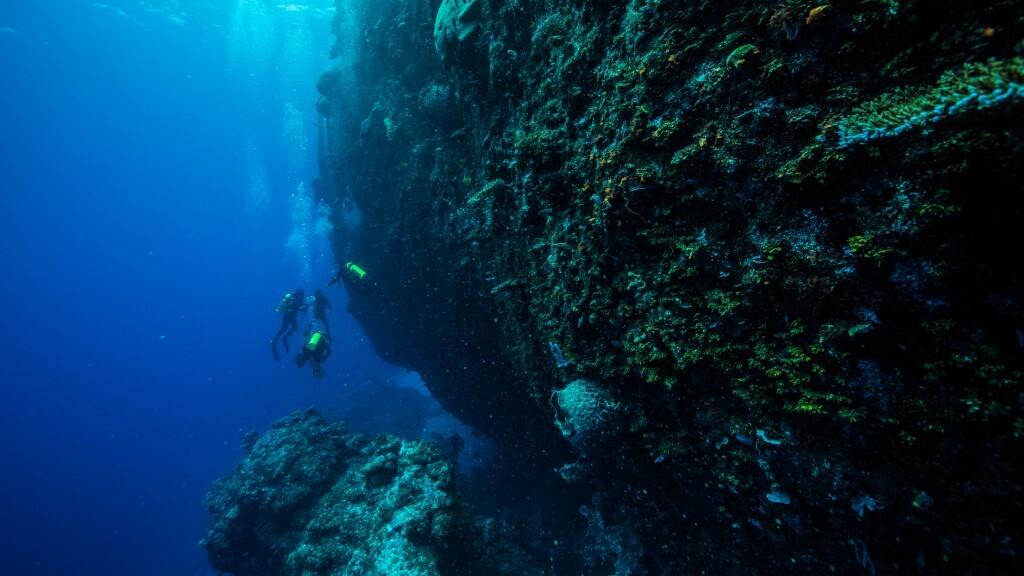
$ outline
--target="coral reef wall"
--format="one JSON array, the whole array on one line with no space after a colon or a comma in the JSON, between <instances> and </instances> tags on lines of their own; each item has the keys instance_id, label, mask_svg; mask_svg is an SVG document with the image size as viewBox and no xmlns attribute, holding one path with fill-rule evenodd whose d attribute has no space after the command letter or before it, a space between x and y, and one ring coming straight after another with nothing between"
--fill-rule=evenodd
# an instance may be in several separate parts
<instances>
[{"instance_id":1,"label":"coral reef wall","mask_svg":"<svg viewBox=\"0 0 1024 576\"><path fill-rule=\"evenodd\" d=\"M363 7L355 54L344 55L345 29L338 23L340 61L319 80L322 120L319 196L334 208L337 259L361 265L367 275L342 275L352 295L350 308L385 358L421 372L432 392L451 412L498 440L518 463L561 462L563 478L599 488L587 516L594 539L587 562L618 573L998 573L1021 572L1024 327L1024 200L1020 160L1024 155L1024 7L1013 1L694 2L571 0L382 0Z\"/></svg>"}]
</instances>

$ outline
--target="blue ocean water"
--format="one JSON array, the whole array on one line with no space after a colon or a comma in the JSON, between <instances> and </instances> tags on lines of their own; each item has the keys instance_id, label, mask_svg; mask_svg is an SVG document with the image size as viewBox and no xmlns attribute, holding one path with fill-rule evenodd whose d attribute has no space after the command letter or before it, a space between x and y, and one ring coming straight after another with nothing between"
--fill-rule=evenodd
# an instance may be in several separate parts
<instances>
[{"instance_id":1,"label":"blue ocean water","mask_svg":"<svg viewBox=\"0 0 1024 576\"><path fill-rule=\"evenodd\" d=\"M200 503L207 487L239 458L241 437L297 409L343 405L345 391L364 385L368 377L417 380L378 359L345 309L345 293L332 287L332 328L341 341L327 366L328 380L317 381L286 359L275 364L268 343L280 324L274 309L285 291L323 286L334 271L324 222L308 187L316 169L315 79L327 62L332 1L318 0L299 5L253 0L195 0L83 2L75 0L9 1L0 4L0 350L0 573L15 575L209 575L204 553L195 545L205 532L207 516Z\"/></svg>"}]
</instances>

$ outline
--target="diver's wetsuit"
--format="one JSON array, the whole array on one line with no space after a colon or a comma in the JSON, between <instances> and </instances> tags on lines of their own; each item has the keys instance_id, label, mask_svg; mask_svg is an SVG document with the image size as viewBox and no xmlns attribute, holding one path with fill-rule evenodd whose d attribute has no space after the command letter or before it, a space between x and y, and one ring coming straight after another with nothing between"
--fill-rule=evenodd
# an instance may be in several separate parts
<instances>
[{"instance_id":1,"label":"diver's wetsuit","mask_svg":"<svg viewBox=\"0 0 1024 576\"><path fill-rule=\"evenodd\" d=\"M276 343L279 338L282 340L286 353L291 349L287 338L298 329L297 316L299 312L305 311L304 300L304 292L301 290L296 290L285 301L281 310L282 316L282 322L281 327L275 336L272 341L272 350L277 359Z\"/></svg>"},{"instance_id":2,"label":"diver's wetsuit","mask_svg":"<svg viewBox=\"0 0 1024 576\"><path fill-rule=\"evenodd\" d=\"M344 266L339 266L338 270L334 278L328 282L327 286L329 289L331 285L338 284L338 287L341 288L342 277L346 269Z\"/></svg>"},{"instance_id":3,"label":"diver's wetsuit","mask_svg":"<svg viewBox=\"0 0 1024 576\"><path fill-rule=\"evenodd\" d=\"M299 353L294 359L297 367L302 368L308 361L312 367L313 376L318 379L322 379L324 375L322 368L322 364L331 355L331 350L328 342L329 338L321 331L316 331L309 338Z\"/></svg>"},{"instance_id":4,"label":"diver's wetsuit","mask_svg":"<svg viewBox=\"0 0 1024 576\"><path fill-rule=\"evenodd\" d=\"M328 321L326 317L329 312L332 311L332 307L330 303L319 289L317 289L314 296L313 313L314 321L319 321L322 325L326 336L330 337L330 329Z\"/></svg>"}]
</instances>

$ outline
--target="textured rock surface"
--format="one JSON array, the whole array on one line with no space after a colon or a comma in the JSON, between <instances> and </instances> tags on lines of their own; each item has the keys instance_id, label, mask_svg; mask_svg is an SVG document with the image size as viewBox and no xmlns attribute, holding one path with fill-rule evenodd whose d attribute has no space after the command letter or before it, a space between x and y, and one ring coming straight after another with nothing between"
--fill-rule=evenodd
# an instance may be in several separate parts
<instances>
[{"instance_id":1,"label":"textured rock surface","mask_svg":"<svg viewBox=\"0 0 1024 576\"><path fill-rule=\"evenodd\" d=\"M552 394L552 405L555 411L555 422L562 433L581 453L588 454L616 448L622 432L621 404L614 400L608 388L586 380L575 380Z\"/></svg>"},{"instance_id":2,"label":"textured rock surface","mask_svg":"<svg viewBox=\"0 0 1024 576\"><path fill-rule=\"evenodd\" d=\"M438 55L445 63L454 59L452 53L466 46L481 30L480 18L483 7L483 0L442 0L435 19L434 36L435 49Z\"/></svg>"},{"instance_id":3,"label":"textured rock surface","mask_svg":"<svg viewBox=\"0 0 1024 576\"><path fill-rule=\"evenodd\" d=\"M451 130L460 126L463 120L460 105L452 87L444 84L431 84L424 89L420 96L419 105L425 117L441 128Z\"/></svg>"},{"instance_id":4,"label":"textured rock surface","mask_svg":"<svg viewBox=\"0 0 1024 576\"><path fill-rule=\"evenodd\" d=\"M440 575L440 557L448 547L453 530L452 472L440 449L429 443L405 441L382 435L373 440L361 435L348 435L343 423L329 423L313 410L286 417L258 440L232 473L216 483L203 503L215 519L203 543L214 569L243 576L332 574L341 575Z\"/></svg>"},{"instance_id":5,"label":"textured rock surface","mask_svg":"<svg viewBox=\"0 0 1024 576\"><path fill-rule=\"evenodd\" d=\"M1022 391L1024 312L1022 153L1020 43L1024 20L1018 1L844 2L832 3L493 0L483 3L485 57L444 69L433 48L434 2L385 0L373 3L355 70L359 90L354 108L329 107L324 123L321 197L335 206L359 205L364 223L339 235L335 248L340 263L355 259L370 273L352 288L351 309L386 359L420 371L435 396L458 417L496 437L517 463L574 459L556 428L551 392L579 379L609 389L624 420L612 449L563 469L564 476L593 483L603 496L587 511L591 561L613 572L684 573L1010 573L1022 569ZM457 130L439 130L419 100L425 88L449 85L464 114ZM385 117L401 123L401 131L358 130L364 120L381 126ZM339 91L327 78L319 88L324 95Z\"/></svg>"}]
</instances>

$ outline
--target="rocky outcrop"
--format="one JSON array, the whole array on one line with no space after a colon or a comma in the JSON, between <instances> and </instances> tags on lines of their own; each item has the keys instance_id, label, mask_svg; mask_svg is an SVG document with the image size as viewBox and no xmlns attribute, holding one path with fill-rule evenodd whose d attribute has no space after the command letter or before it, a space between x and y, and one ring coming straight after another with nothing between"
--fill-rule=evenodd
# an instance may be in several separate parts
<instances>
[{"instance_id":1,"label":"rocky outcrop","mask_svg":"<svg viewBox=\"0 0 1024 576\"><path fill-rule=\"evenodd\" d=\"M354 576L423 576L469 574L510 576L539 575L568 550L552 551L547 548L549 536L536 523L524 524L506 511L472 512L456 495L453 469L457 454L432 443L402 440L390 435L367 436L347 433L345 422L329 422L313 409L283 418L262 436L252 431L244 442L245 455L230 474L215 482L203 503L213 517L207 536L201 542L215 571L243 576L309 576L315 574ZM558 559L558 564L578 572L580 561L573 557Z\"/></svg>"},{"instance_id":2,"label":"rocky outcrop","mask_svg":"<svg viewBox=\"0 0 1024 576\"><path fill-rule=\"evenodd\" d=\"M329 423L313 410L286 417L259 439L252 438L249 451L232 473L216 482L203 503L215 520L202 544L214 569L243 576L299 576L322 573L374 575L413 574L425 576L441 574L442 559L453 535L454 513L451 469L441 450L431 443L403 441L383 434L374 439L361 435L348 435L344 423Z\"/></svg>"},{"instance_id":3,"label":"rocky outcrop","mask_svg":"<svg viewBox=\"0 0 1024 576\"><path fill-rule=\"evenodd\" d=\"M506 354L502 332L507 318L478 279L485 272L481 261L433 243L439 230L445 240L461 246L469 227L450 228L448 211L455 206L448 187L465 194L474 188L473 166L479 159L480 148L460 125L480 116L450 79L442 74L443 65L431 47L429 29L409 36L410 22L431 22L436 8L428 3L390 1L376 4L372 11L389 14L389 18L369 18L363 51L353 66L359 81L355 87L341 86L336 67L326 72L316 86L331 109L322 120L319 196L341 215L349 203L357 205L363 219L357 229L336 221L335 253L340 263L354 262L366 271L365 277L343 275L351 296L349 311L360 321L380 355L389 362L418 371L441 405L464 422L489 434L500 444L532 455L511 460L526 475L552 469L569 456L568 447L558 443L559 434L549 424L548 414L537 413L535 393L527 387L528 378ZM459 143L444 148L445 169L433 168L443 140L454 133ZM338 94L358 94L356 109L343 105ZM473 60L467 56L459 60L464 65Z\"/></svg>"},{"instance_id":4,"label":"rocky outcrop","mask_svg":"<svg viewBox=\"0 0 1024 576\"><path fill-rule=\"evenodd\" d=\"M482 27L480 21L484 0L442 0L435 19L434 34L434 43L436 52L443 62L447 63L453 61L455 57L453 53L463 47L471 45L473 40L480 32Z\"/></svg>"},{"instance_id":5,"label":"rocky outcrop","mask_svg":"<svg viewBox=\"0 0 1024 576\"><path fill-rule=\"evenodd\" d=\"M318 86L325 98L321 197L330 204L358 204L364 223L335 239L339 262L356 261L368 271L365 279L348 278L352 309L385 359L416 370L448 410L501 442L514 463L564 464L563 477L598 487L601 497L586 507L591 561L612 571L660 573L1005 573L1020 571L1022 491L1024 272L1017 254L1024 211L1020 158L1024 150L1019 43L1024 14L1013 2L851 2L816 5L798 3L493 0L481 3L482 34L469 38L468 56L443 65L434 48L435 2L384 0L367 12L354 87ZM609 431L584 417L594 407L611 406ZM330 104L340 89L357 92L355 109Z\"/></svg>"},{"instance_id":6,"label":"rocky outcrop","mask_svg":"<svg viewBox=\"0 0 1024 576\"><path fill-rule=\"evenodd\" d=\"M622 434L621 428L623 419L620 412L623 405L613 399L610 389L585 380L575 380L553 393L551 399L555 422L561 432L580 453L588 455L605 450L613 450L618 447L618 441Z\"/></svg>"}]
</instances>

